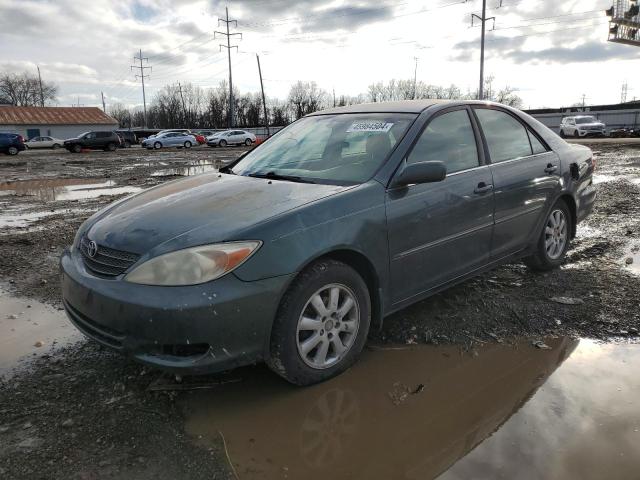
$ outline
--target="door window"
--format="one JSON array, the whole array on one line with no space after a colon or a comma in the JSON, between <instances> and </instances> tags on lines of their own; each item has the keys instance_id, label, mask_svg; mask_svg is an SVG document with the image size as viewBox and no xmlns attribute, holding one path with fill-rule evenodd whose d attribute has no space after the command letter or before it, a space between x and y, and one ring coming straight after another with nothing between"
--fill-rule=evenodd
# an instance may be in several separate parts
<instances>
[{"instance_id":1,"label":"door window","mask_svg":"<svg viewBox=\"0 0 640 480\"><path fill-rule=\"evenodd\" d=\"M467 110L458 110L440 115L431 121L421 135L407 159L407 163L411 163L427 161L442 161L446 165L447 173L451 173L472 168L479 166L478 155L474 133Z\"/></svg>"},{"instance_id":2,"label":"door window","mask_svg":"<svg viewBox=\"0 0 640 480\"><path fill-rule=\"evenodd\" d=\"M543 153L547 152L547 149L530 130L529 132L529 136L531 143L532 150L534 155Z\"/></svg>"},{"instance_id":3,"label":"door window","mask_svg":"<svg viewBox=\"0 0 640 480\"><path fill-rule=\"evenodd\" d=\"M485 137L490 154L492 164L532 155L532 150L528 134L526 129L520 122L510 115L501 111L490 109L475 109L477 115Z\"/></svg>"}]
</instances>

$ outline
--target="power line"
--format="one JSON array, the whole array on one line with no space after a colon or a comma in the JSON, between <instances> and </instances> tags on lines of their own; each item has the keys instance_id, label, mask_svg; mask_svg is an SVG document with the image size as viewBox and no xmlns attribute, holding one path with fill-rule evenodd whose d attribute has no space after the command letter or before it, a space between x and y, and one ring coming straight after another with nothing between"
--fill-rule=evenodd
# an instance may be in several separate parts
<instances>
[{"instance_id":1,"label":"power line","mask_svg":"<svg viewBox=\"0 0 640 480\"><path fill-rule=\"evenodd\" d=\"M229 77L229 113L228 124L229 128L233 128L233 118L234 114L233 109L233 87L232 78L231 55L231 49L234 48L238 49L237 45L232 46L230 43L231 37L238 35L242 40L242 33L230 33L229 27L230 23L234 23L237 29L237 20L229 20L228 7L226 7L225 12L226 16L225 19L218 19L218 26L222 21L226 26L226 32L214 31L214 39L217 33L218 34L226 37L227 41L227 45L220 44L220 50L223 48L227 48L228 55Z\"/></svg>"},{"instance_id":2,"label":"power line","mask_svg":"<svg viewBox=\"0 0 640 480\"><path fill-rule=\"evenodd\" d=\"M147 126L147 120L146 99L144 79L150 77L144 74L145 69L152 69L152 66L143 66L143 61L148 62L148 58L142 56L142 52L140 48L139 57L134 57L134 60L139 60L141 66L132 65L131 70L135 69L139 70L140 74L135 74L136 78L140 77L142 86L143 99L144 117L144 123L145 129Z\"/></svg>"}]
</instances>

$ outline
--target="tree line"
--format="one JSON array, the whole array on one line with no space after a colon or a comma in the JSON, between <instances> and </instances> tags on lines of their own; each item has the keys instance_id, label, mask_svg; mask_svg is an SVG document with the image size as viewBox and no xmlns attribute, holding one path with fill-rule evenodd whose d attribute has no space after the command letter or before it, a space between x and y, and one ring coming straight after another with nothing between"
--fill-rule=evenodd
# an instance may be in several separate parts
<instances>
[{"instance_id":1,"label":"tree line","mask_svg":"<svg viewBox=\"0 0 640 480\"><path fill-rule=\"evenodd\" d=\"M276 126L286 125L307 114L333 106L343 106L367 102L376 102L415 99L475 99L478 91L462 91L457 85L441 86L410 79L393 79L387 82L377 82L369 85L366 92L355 96L341 95L337 97L318 86L315 81L297 81L291 87L285 99L267 98L268 124ZM217 87L203 88L192 84L166 85L153 96L147 110L146 127L151 128L185 128L200 129L213 128L217 129L226 128L229 123L229 89L226 81L221 81ZM21 106L36 106L41 104L39 77L25 73L0 73L0 102ZM235 127L259 127L265 125L261 94L257 93L243 93L234 88L233 105ZM120 103L110 105L108 113L117 120L122 128L140 127L145 125L144 113L140 107L130 108ZM513 87L494 88L494 76L489 76L485 81L485 99L499 102L518 108L522 107L522 101ZM58 92L57 84L42 81L42 94L45 104L55 104Z\"/></svg>"}]
</instances>

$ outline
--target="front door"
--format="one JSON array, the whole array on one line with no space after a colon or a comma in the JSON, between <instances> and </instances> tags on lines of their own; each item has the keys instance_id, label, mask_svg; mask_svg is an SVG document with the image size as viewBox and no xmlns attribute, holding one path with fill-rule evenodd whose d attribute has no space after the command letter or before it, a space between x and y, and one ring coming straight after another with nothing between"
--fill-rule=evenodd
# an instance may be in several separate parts
<instances>
[{"instance_id":1,"label":"front door","mask_svg":"<svg viewBox=\"0 0 640 480\"><path fill-rule=\"evenodd\" d=\"M441 182L412 185L390 189L387 193L386 202L390 259L392 303L398 305L451 280L483 266L489 261L494 205L491 172L489 166L483 164L479 140L474 131L469 110L465 107L459 107L445 112L431 119L407 158L405 162L443 161L447 168L447 177Z\"/></svg>"},{"instance_id":2,"label":"front door","mask_svg":"<svg viewBox=\"0 0 640 480\"><path fill-rule=\"evenodd\" d=\"M539 225L542 217L561 188L560 181L560 165L558 156L543 144L533 131L511 114L496 108L476 107L475 111L489 151L495 191L495 224L492 245L492 258L497 259L522 250L530 243L532 238L537 238Z\"/></svg>"}]
</instances>

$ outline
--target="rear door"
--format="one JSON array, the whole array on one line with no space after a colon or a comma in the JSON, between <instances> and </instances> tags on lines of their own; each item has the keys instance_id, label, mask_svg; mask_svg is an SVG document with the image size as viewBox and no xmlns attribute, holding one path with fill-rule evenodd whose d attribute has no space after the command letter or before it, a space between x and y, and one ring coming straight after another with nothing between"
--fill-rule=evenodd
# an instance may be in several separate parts
<instances>
[{"instance_id":1,"label":"rear door","mask_svg":"<svg viewBox=\"0 0 640 480\"><path fill-rule=\"evenodd\" d=\"M557 154L550 150L534 132L513 114L498 107L473 107L483 135L485 139L490 160L495 192L495 224L492 245L492 258L497 259L522 250L537 236L539 222L560 189L560 162Z\"/></svg>"},{"instance_id":2,"label":"rear door","mask_svg":"<svg viewBox=\"0 0 640 480\"><path fill-rule=\"evenodd\" d=\"M468 107L456 107L444 111L429 121L406 159L407 163L438 160L444 162L447 168L447 175L444 181L405 186L388 190L386 201L389 243L391 262L392 303L398 305L451 280L483 266L489 261L490 252L494 204L490 166L485 165L482 146L474 128L474 120Z\"/></svg>"}]
</instances>

